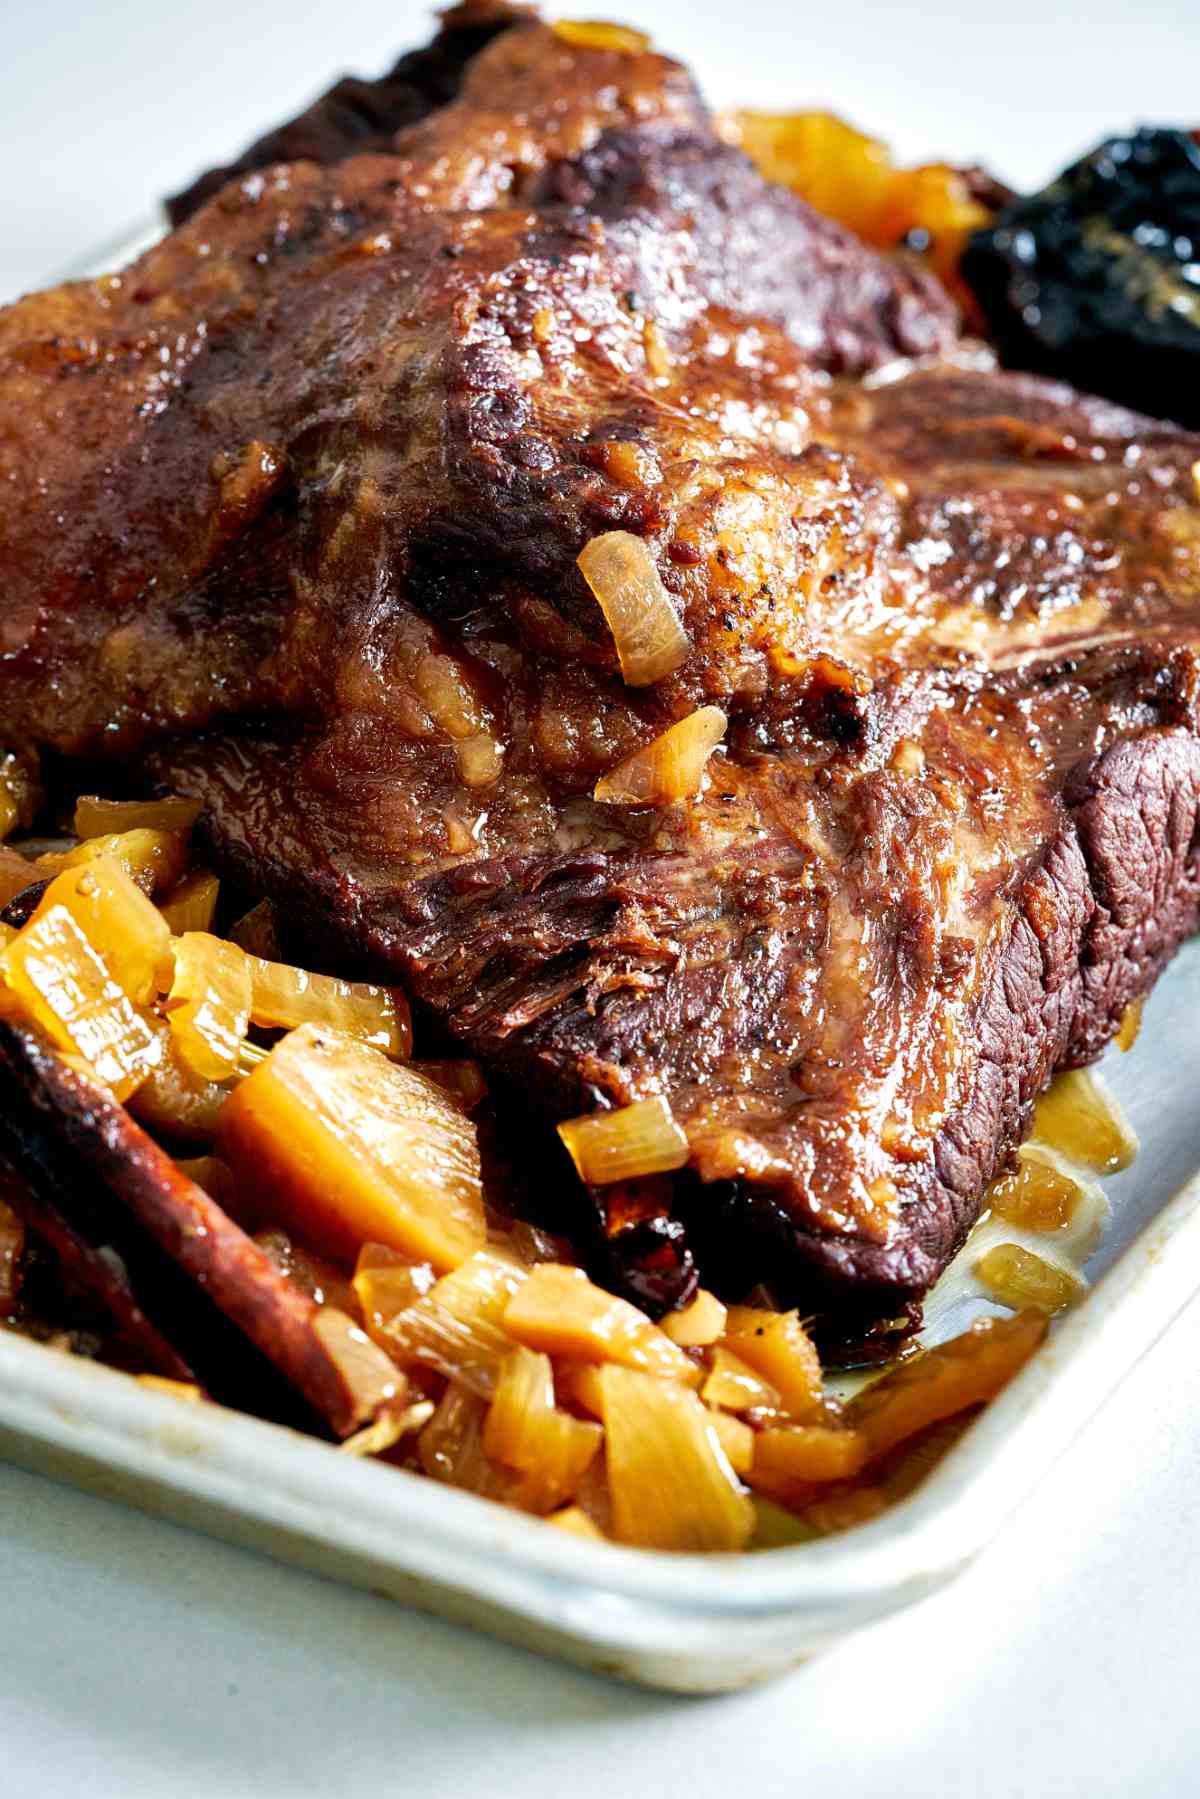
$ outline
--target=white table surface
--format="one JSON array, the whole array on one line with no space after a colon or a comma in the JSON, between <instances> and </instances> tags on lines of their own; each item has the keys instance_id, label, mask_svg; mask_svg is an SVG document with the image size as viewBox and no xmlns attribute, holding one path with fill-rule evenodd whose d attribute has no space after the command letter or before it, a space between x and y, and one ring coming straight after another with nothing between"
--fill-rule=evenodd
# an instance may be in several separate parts
<instances>
[{"instance_id":1,"label":"white table surface","mask_svg":"<svg viewBox=\"0 0 1200 1799\"><path fill-rule=\"evenodd\" d=\"M952 1588L767 1689L715 1701L681 1701L622 1689L0 1467L0 1793L8 1799L302 1799L306 1795L411 1793L425 1799L624 1799L671 1791L702 1799L749 1793L815 1799L1142 1795L1155 1799L1200 1793L1200 1308L1193 1307L1125 1385L983 1559ZM147 213L152 198L233 149L344 66L372 72L423 32L423 11L409 0L344 0L336 7L300 7L291 0L208 0L204 6L120 0L69 7L5 0L0 5L0 296L18 292ZM1195 117L1200 23L1178 0L1060 9L1021 0L971 16L958 2L925 0L919 11L873 0L845 0L833 10L710 0L645 0L639 11L665 45L690 55L720 99L832 104L912 153L981 157L1018 183L1036 180L1104 131L1138 119Z\"/></svg>"}]
</instances>

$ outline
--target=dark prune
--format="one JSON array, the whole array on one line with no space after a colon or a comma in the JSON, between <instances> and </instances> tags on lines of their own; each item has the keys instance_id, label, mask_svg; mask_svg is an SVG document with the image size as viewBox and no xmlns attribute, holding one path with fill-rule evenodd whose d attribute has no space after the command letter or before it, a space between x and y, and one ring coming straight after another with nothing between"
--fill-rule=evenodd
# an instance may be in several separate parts
<instances>
[{"instance_id":1,"label":"dark prune","mask_svg":"<svg viewBox=\"0 0 1200 1799\"><path fill-rule=\"evenodd\" d=\"M1041 193L1012 201L989 227L973 235L963 256L962 273L975 294L1006 366L1051 374L1152 415L1200 425L1200 147L1194 134L1178 129L1142 127L1130 135L1110 138L1068 169Z\"/></svg>"}]
</instances>

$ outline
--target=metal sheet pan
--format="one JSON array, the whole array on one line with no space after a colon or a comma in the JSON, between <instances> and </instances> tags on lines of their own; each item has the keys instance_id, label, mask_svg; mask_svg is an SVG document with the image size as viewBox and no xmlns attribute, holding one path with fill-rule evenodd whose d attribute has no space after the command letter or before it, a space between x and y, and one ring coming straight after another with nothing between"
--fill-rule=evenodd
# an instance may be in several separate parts
<instances>
[{"instance_id":1,"label":"metal sheet pan","mask_svg":"<svg viewBox=\"0 0 1200 1799\"><path fill-rule=\"evenodd\" d=\"M1200 946L1187 945L1147 1004L1142 1034L1130 1054L1108 1052L1104 1076L1140 1136L1143 1149L1129 1169L1103 1183L1110 1212L1085 1266L1094 1288L1081 1307L1055 1324L1045 1347L913 1495L871 1523L824 1541L737 1558L676 1557L589 1543L482 1500L383 1465L357 1462L314 1440L213 1406L188 1405L107 1370L0 1332L0 1454L19 1464L579 1664L667 1690L708 1693L746 1685L782 1671L867 1622L914 1602L948 1580L973 1557L1200 1286L1200 1121L1195 1072L1200 1065ZM931 1309L937 1335L958 1328L981 1306L959 1263ZM154 236L150 230L120 248L129 255Z\"/></svg>"}]
</instances>

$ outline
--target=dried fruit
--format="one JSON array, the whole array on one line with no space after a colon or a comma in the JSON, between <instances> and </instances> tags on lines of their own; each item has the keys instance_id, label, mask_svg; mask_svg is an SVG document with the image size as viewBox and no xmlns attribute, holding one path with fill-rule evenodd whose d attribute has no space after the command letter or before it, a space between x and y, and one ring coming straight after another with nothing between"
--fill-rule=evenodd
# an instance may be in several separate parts
<instances>
[{"instance_id":1,"label":"dried fruit","mask_svg":"<svg viewBox=\"0 0 1200 1799\"><path fill-rule=\"evenodd\" d=\"M1200 279L1195 248L1200 239L1200 144L1188 130L1146 126L1129 134L1108 139L1070 166L1040 193L1015 199L967 246L962 265L1007 365L1049 373L1082 389L1191 426L1200 423L1200 404L1194 372L1200 343Z\"/></svg>"}]
</instances>

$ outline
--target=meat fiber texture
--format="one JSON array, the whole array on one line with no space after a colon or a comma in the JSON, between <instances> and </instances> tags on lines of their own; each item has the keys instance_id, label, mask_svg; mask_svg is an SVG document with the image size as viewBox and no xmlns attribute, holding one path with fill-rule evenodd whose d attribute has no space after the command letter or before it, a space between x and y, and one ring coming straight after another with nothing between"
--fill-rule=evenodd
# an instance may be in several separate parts
<instances>
[{"instance_id":1,"label":"meat fiber texture","mask_svg":"<svg viewBox=\"0 0 1200 1799\"><path fill-rule=\"evenodd\" d=\"M123 272L31 297L0 314L0 716L7 747L113 759L204 799L207 845L220 866L277 899L298 950L405 983L427 1025L480 1057L522 1148L530 1203L613 1245L652 1238L729 1294L761 1282L846 1330L918 1300L960 1243L1054 1069L1092 1059L1197 920L1199 439L1043 380L997 373L935 282L905 259L881 257L759 175L719 138L687 72L657 53L570 41L528 15L490 5L451 14L434 48L399 64L400 111L380 92L364 152L330 100L262 144L161 244ZM574 564L589 538L616 528L644 539L689 636L690 654L657 685L627 688L604 617ZM680 1176L575 1198L554 1120L663 1093L691 1145ZM656 808L597 804L593 787L623 756L706 703L729 714L728 734L696 799ZM279 148L322 160L263 164Z\"/></svg>"}]
</instances>

